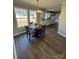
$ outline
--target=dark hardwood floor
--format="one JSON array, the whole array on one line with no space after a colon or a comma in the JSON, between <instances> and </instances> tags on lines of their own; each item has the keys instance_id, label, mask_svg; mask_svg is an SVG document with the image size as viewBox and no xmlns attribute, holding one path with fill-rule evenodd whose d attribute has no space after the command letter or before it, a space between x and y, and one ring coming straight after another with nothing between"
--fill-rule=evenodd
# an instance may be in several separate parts
<instances>
[{"instance_id":1,"label":"dark hardwood floor","mask_svg":"<svg viewBox=\"0 0 79 59\"><path fill-rule=\"evenodd\" d=\"M28 40L26 34L23 34L14 38L16 48L17 54L17 58L20 59L66 59L66 38L63 37L57 33L57 25L53 25L46 28L46 34L45 38L41 39L43 40L39 39L33 39L30 41Z\"/></svg>"}]
</instances>

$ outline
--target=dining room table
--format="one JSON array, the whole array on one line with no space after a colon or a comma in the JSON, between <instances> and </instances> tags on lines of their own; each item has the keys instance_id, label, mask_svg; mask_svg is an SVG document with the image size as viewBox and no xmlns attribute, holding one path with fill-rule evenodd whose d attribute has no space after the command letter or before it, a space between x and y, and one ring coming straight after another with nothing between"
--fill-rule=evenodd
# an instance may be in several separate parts
<instances>
[{"instance_id":1,"label":"dining room table","mask_svg":"<svg viewBox=\"0 0 79 59\"><path fill-rule=\"evenodd\" d=\"M41 25L37 25L33 24L29 26L29 28L34 29L40 29L41 27Z\"/></svg>"},{"instance_id":2,"label":"dining room table","mask_svg":"<svg viewBox=\"0 0 79 59\"><path fill-rule=\"evenodd\" d=\"M37 24L32 24L28 27L30 28L30 32L35 34L32 36L36 37L39 37L39 33L40 35L41 33L42 26Z\"/></svg>"}]
</instances>

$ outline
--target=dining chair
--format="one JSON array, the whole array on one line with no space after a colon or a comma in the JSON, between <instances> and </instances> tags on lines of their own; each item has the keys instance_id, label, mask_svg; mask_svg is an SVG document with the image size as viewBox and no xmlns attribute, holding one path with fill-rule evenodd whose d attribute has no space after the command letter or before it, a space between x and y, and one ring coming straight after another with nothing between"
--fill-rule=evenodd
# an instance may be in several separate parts
<instances>
[{"instance_id":1,"label":"dining chair","mask_svg":"<svg viewBox=\"0 0 79 59\"><path fill-rule=\"evenodd\" d=\"M41 28L37 29L36 30L36 36L41 38L41 40L44 36L45 38L45 26L41 26Z\"/></svg>"},{"instance_id":2,"label":"dining chair","mask_svg":"<svg viewBox=\"0 0 79 59\"><path fill-rule=\"evenodd\" d=\"M30 41L32 38L32 36L33 38L35 34L35 30L31 28L28 27L30 26L25 26L26 31L27 35L27 37Z\"/></svg>"},{"instance_id":3,"label":"dining chair","mask_svg":"<svg viewBox=\"0 0 79 59\"><path fill-rule=\"evenodd\" d=\"M44 37L45 37L45 33L46 27L45 25L42 25L41 31L41 35Z\"/></svg>"},{"instance_id":4,"label":"dining chair","mask_svg":"<svg viewBox=\"0 0 79 59\"><path fill-rule=\"evenodd\" d=\"M27 38L29 38L29 27L27 26L25 26L26 34L27 34Z\"/></svg>"}]
</instances>

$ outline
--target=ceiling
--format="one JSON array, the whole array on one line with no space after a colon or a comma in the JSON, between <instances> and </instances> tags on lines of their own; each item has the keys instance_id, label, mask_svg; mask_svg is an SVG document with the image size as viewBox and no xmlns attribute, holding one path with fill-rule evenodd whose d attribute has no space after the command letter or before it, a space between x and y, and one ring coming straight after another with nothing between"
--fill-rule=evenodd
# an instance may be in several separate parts
<instances>
[{"instance_id":1,"label":"ceiling","mask_svg":"<svg viewBox=\"0 0 79 59\"><path fill-rule=\"evenodd\" d=\"M39 7L43 8L50 11L60 11L61 9L61 0L39 0ZM13 0L16 2L21 2L19 3L23 2L31 4L36 6L36 0Z\"/></svg>"}]
</instances>

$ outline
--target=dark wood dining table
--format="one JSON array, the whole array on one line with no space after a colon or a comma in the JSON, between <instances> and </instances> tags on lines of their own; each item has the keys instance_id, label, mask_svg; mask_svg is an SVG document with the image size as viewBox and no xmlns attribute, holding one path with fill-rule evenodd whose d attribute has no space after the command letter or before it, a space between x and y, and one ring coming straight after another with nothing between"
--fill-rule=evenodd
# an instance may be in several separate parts
<instances>
[{"instance_id":1,"label":"dark wood dining table","mask_svg":"<svg viewBox=\"0 0 79 59\"><path fill-rule=\"evenodd\" d=\"M42 26L40 25L33 25L35 24L31 25L28 27L32 30L29 31L34 32L35 35L33 36L38 37L40 36L38 35L42 32L41 31Z\"/></svg>"},{"instance_id":2,"label":"dark wood dining table","mask_svg":"<svg viewBox=\"0 0 79 59\"><path fill-rule=\"evenodd\" d=\"M39 29L43 26L39 25L33 25L35 24L31 25L30 24L29 28L34 29Z\"/></svg>"}]
</instances>

